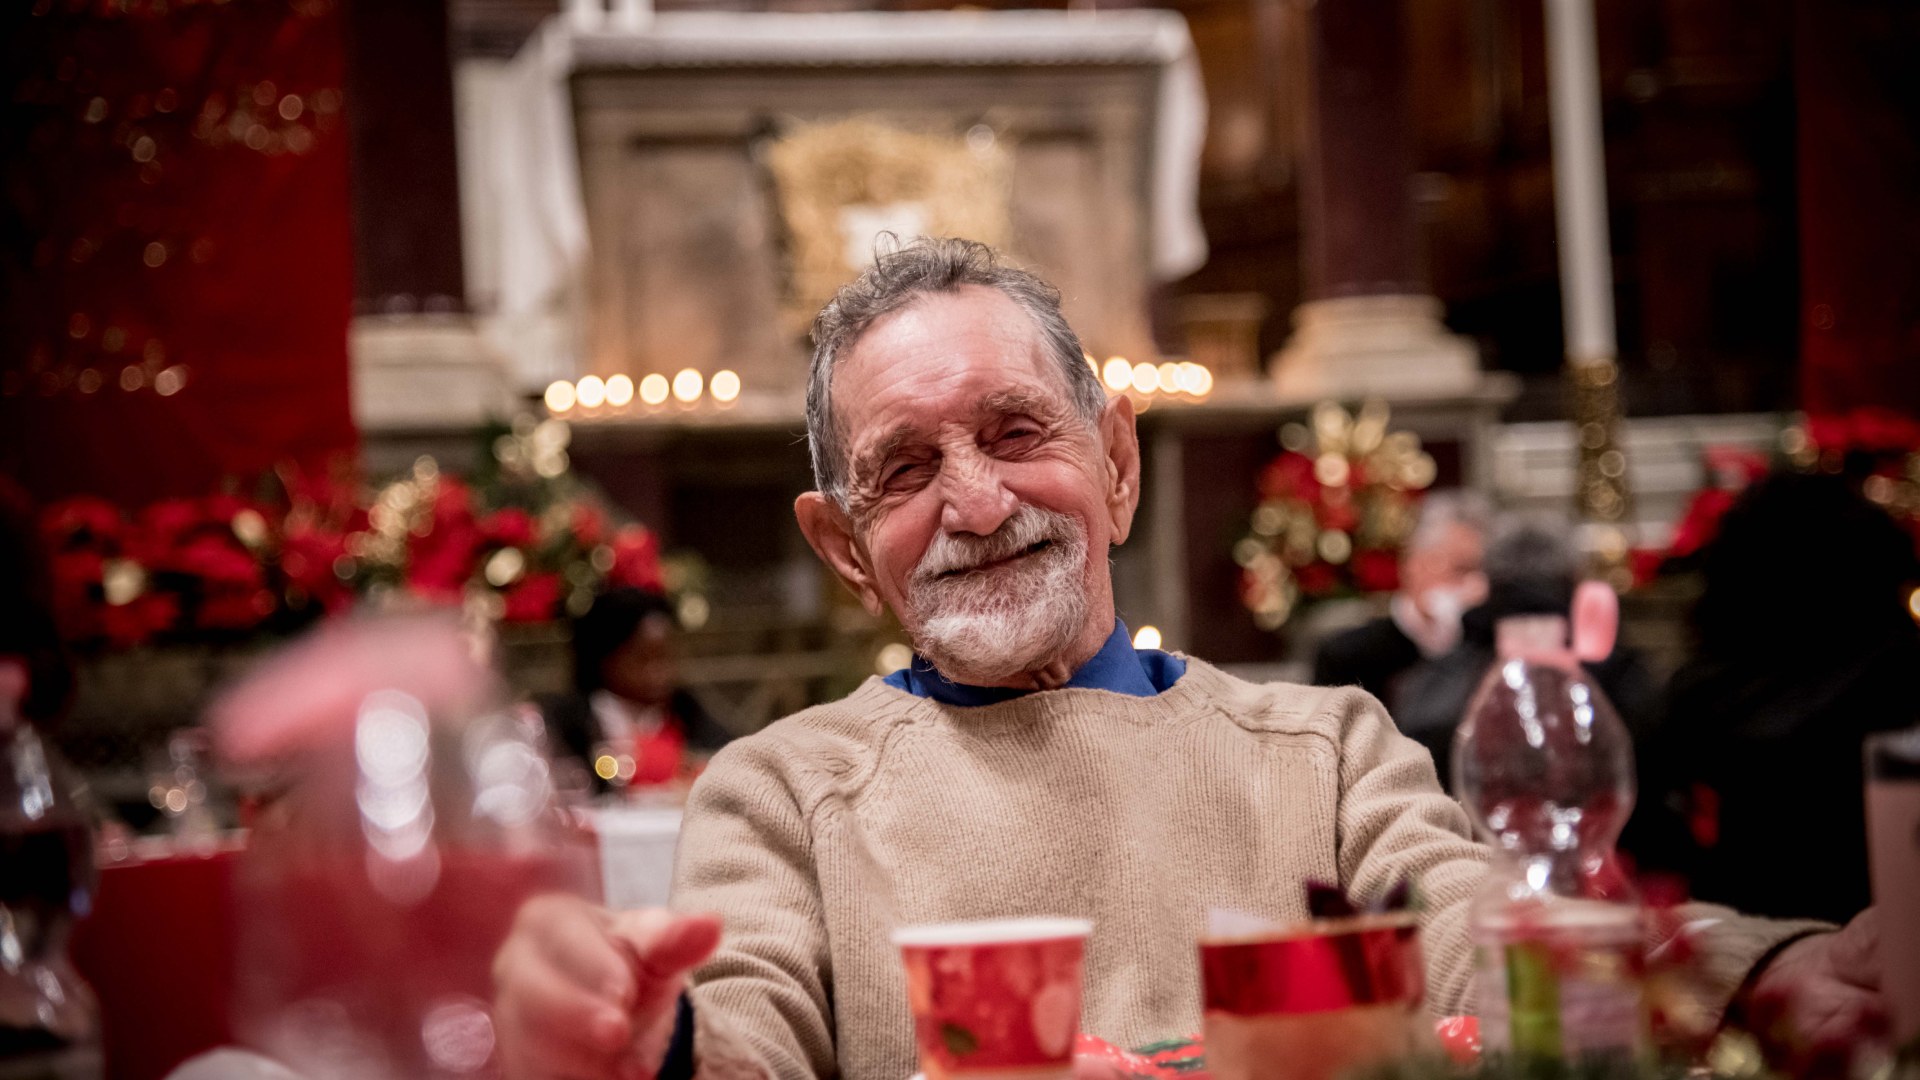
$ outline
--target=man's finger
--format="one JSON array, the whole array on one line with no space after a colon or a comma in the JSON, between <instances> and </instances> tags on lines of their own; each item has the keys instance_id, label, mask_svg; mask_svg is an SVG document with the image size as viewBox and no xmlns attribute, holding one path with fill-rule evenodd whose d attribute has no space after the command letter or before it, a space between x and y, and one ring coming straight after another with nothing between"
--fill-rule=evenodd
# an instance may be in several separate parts
<instances>
[{"instance_id":1,"label":"man's finger","mask_svg":"<svg viewBox=\"0 0 1920 1080\"><path fill-rule=\"evenodd\" d=\"M626 946L642 982L660 983L671 980L702 962L717 948L722 932L718 917L707 915L681 915L656 909L617 914L608 931Z\"/></svg>"},{"instance_id":2,"label":"man's finger","mask_svg":"<svg viewBox=\"0 0 1920 1080\"><path fill-rule=\"evenodd\" d=\"M1878 960L1880 935L1879 914L1877 907L1868 907L1831 938L1831 961L1835 974L1846 981L1860 986L1877 989L1881 986L1881 967Z\"/></svg>"},{"instance_id":3,"label":"man's finger","mask_svg":"<svg viewBox=\"0 0 1920 1080\"><path fill-rule=\"evenodd\" d=\"M599 1077L607 1075L611 1062L629 1045L634 1031L630 1018L613 1003L578 986L571 979L545 965L531 964L518 971L513 987L498 1001L495 1020L503 1035L512 1032L516 1037L502 1040L503 1055L508 1058L510 1076L566 1076Z\"/></svg>"},{"instance_id":4,"label":"man's finger","mask_svg":"<svg viewBox=\"0 0 1920 1080\"><path fill-rule=\"evenodd\" d=\"M662 932L644 957L645 969L651 972L674 974L685 972L705 961L719 946L723 926L718 916L698 914L682 916Z\"/></svg>"},{"instance_id":5,"label":"man's finger","mask_svg":"<svg viewBox=\"0 0 1920 1080\"><path fill-rule=\"evenodd\" d=\"M1866 991L1830 984L1794 1008L1794 1027L1802 1039L1813 1045L1829 1042L1853 1042L1859 1039L1864 1019L1878 1011L1878 1002L1874 995Z\"/></svg>"},{"instance_id":6,"label":"man's finger","mask_svg":"<svg viewBox=\"0 0 1920 1080\"><path fill-rule=\"evenodd\" d=\"M529 923L529 936L541 955L558 973L571 979L584 990L601 996L625 1009L630 1007L635 993L635 974L629 957L612 936L613 919L600 909L581 903L576 907L554 908L547 917Z\"/></svg>"},{"instance_id":7,"label":"man's finger","mask_svg":"<svg viewBox=\"0 0 1920 1080\"><path fill-rule=\"evenodd\" d=\"M675 1023L676 1002L686 985L688 972L712 954L721 937L720 919L710 915L681 915L655 910L616 915L610 932L631 951L639 985L631 1006L634 1034L620 1079L651 1076L659 1068Z\"/></svg>"},{"instance_id":8,"label":"man's finger","mask_svg":"<svg viewBox=\"0 0 1920 1080\"><path fill-rule=\"evenodd\" d=\"M542 1041L555 1045L575 1045L603 1055L615 1053L631 1039L632 1023L621 1004L584 990L560 973L547 969L529 972L515 995L521 1014L532 1026L530 1030L542 1032L550 1036Z\"/></svg>"}]
</instances>

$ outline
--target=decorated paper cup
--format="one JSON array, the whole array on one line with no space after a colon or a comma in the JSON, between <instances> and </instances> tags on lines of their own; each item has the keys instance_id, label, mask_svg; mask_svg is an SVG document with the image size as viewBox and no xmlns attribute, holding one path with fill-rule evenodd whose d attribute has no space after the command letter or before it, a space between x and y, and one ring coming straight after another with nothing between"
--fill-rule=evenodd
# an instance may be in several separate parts
<instances>
[{"instance_id":1,"label":"decorated paper cup","mask_svg":"<svg viewBox=\"0 0 1920 1080\"><path fill-rule=\"evenodd\" d=\"M1410 912L1317 921L1247 936L1203 940L1200 949L1205 1033L1209 1070L1215 1080L1251 1080L1271 1074L1275 1062L1286 1062L1294 1080L1325 1080L1355 1067L1394 1059L1428 1047L1421 1031L1424 977L1415 916Z\"/></svg>"},{"instance_id":2,"label":"decorated paper cup","mask_svg":"<svg viewBox=\"0 0 1920 1080\"><path fill-rule=\"evenodd\" d=\"M927 1080L1035 1080L1068 1076L1080 1018L1084 945L1093 925L1088 921L1054 916L905 927L892 936L902 952L921 1065Z\"/></svg>"}]
</instances>

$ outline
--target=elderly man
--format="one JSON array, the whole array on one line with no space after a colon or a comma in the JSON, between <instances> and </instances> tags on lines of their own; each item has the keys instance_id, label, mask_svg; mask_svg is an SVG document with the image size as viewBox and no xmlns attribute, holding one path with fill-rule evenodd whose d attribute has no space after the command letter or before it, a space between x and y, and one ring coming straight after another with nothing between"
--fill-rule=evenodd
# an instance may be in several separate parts
<instances>
[{"instance_id":1,"label":"elderly man","mask_svg":"<svg viewBox=\"0 0 1920 1080\"><path fill-rule=\"evenodd\" d=\"M1465 910L1487 862L1459 807L1440 792L1427 753L1398 733L1374 699L1357 690L1247 684L1195 658L1132 649L1115 615L1107 549L1126 540L1139 497L1140 461L1129 399L1104 397L1050 287L967 241L931 239L883 256L818 316L807 413L818 486L795 506L811 546L873 613L894 612L919 651L910 670L789 718L720 752L690 796L675 883L675 910L611 914L578 901L549 899L528 906L496 961L499 1045L514 1078L723 1075L900 1080L916 1070L911 1022L890 930L902 924L1044 913L1091 917L1083 1029L1125 1046L1199 1029L1194 948L1210 906L1284 919L1304 917L1303 880L1330 880L1365 898L1415 876L1423 887L1431 1005L1442 1014L1469 1008L1471 976ZM1763 959L1768 978L1817 986L1832 1009L1865 992L1847 983L1863 931L1801 938L1811 928L1721 914L1706 930L1714 987L1724 1001Z\"/></svg>"}]
</instances>

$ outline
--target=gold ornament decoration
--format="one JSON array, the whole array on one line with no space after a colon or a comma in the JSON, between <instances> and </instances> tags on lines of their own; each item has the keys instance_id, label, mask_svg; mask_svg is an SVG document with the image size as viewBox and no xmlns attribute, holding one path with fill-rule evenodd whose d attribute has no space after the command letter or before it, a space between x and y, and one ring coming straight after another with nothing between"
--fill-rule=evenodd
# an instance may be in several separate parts
<instances>
[{"instance_id":1,"label":"gold ornament decoration","mask_svg":"<svg viewBox=\"0 0 1920 1080\"><path fill-rule=\"evenodd\" d=\"M1568 363L1567 370L1572 401L1571 411L1577 426L1579 455L1576 492L1579 513L1584 520L1606 524L1620 523L1628 517L1631 507L1626 457L1618 443L1617 431L1620 420L1618 363L1610 357Z\"/></svg>"},{"instance_id":2,"label":"gold ornament decoration","mask_svg":"<svg viewBox=\"0 0 1920 1080\"><path fill-rule=\"evenodd\" d=\"M1242 569L1242 601L1262 629L1276 630L1284 626L1302 604L1332 596L1385 591L1396 586L1399 550L1412 528L1417 494L1432 484L1438 469L1412 433L1390 431L1390 413L1384 402L1367 401L1354 413L1331 401L1314 407L1306 423L1288 423L1278 434L1283 450L1262 472L1248 533L1233 546L1233 559Z\"/></svg>"},{"instance_id":3,"label":"gold ornament decoration","mask_svg":"<svg viewBox=\"0 0 1920 1080\"><path fill-rule=\"evenodd\" d=\"M961 236L1004 250L1011 239L1011 157L1004 139L984 124L962 135L913 131L874 118L859 117L798 127L771 143L766 155L790 243L785 318L796 336L804 334L813 317L838 288L856 276L870 262L876 234L891 230L904 242L916 235Z\"/></svg>"}]
</instances>

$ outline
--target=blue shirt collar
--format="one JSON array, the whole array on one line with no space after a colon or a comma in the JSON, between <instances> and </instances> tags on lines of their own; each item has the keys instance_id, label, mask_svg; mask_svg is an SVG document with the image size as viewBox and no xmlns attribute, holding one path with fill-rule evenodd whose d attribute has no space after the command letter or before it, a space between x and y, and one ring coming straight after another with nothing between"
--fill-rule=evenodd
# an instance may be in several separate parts
<instances>
[{"instance_id":1,"label":"blue shirt collar","mask_svg":"<svg viewBox=\"0 0 1920 1080\"><path fill-rule=\"evenodd\" d=\"M1137 650L1132 647L1131 634L1123 622L1116 620L1114 629L1098 652L1074 673L1063 688L1099 689L1139 697L1152 697L1171 687L1186 671L1185 661L1160 650ZM909 665L884 678L887 684L911 694L951 705L967 707L993 704L1036 692L1014 688L973 686L950 681L917 653Z\"/></svg>"}]
</instances>

